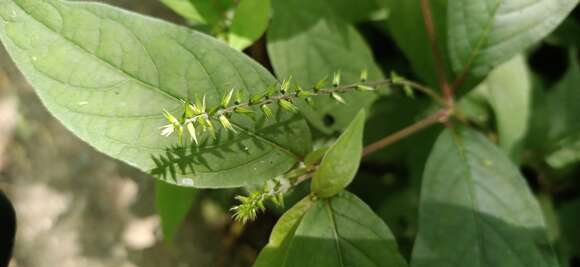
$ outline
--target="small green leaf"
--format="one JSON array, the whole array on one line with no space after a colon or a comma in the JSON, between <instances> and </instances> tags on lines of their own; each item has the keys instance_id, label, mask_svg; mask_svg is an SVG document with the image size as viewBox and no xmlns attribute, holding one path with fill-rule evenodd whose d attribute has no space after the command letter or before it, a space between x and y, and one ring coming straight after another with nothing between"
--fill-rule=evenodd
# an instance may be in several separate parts
<instances>
[{"instance_id":1,"label":"small green leaf","mask_svg":"<svg viewBox=\"0 0 580 267\"><path fill-rule=\"evenodd\" d=\"M391 232L381 219L361 200L349 192L343 192L329 199L323 199L313 202L308 199L302 201L283 216L276 225L268 244L261 252L254 267L343 267L349 266L366 267L403 267L408 266L400 254L395 240Z\"/></svg>"},{"instance_id":2,"label":"small green leaf","mask_svg":"<svg viewBox=\"0 0 580 267\"><path fill-rule=\"evenodd\" d=\"M366 118L364 110L361 110L356 116L348 127L338 139L329 149L323 158L319 168L314 175L311 186L311 191L320 197L325 198L331 197L341 191L349 185L354 178L358 169L362 156L364 123Z\"/></svg>"},{"instance_id":3,"label":"small green leaf","mask_svg":"<svg viewBox=\"0 0 580 267\"><path fill-rule=\"evenodd\" d=\"M466 128L446 129L437 140L427 163L424 173L419 214L419 231L412 258L412 267L462 267L466 266L497 267L525 266L532 267L551 267L558 266L558 262L547 236L547 228L539 205L518 169L504 153L480 134Z\"/></svg>"},{"instance_id":4,"label":"small green leaf","mask_svg":"<svg viewBox=\"0 0 580 267\"><path fill-rule=\"evenodd\" d=\"M230 45L238 50L242 50L254 43L257 39L263 35L268 25L270 13L270 0L241 0L235 12L235 16L231 25L228 40Z\"/></svg>"},{"instance_id":5,"label":"small green leaf","mask_svg":"<svg viewBox=\"0 0 580 267\"><path fill-rule=\"evenodd\" d=\"M161 226L165 240L172 241L175 235L191 207L193 203L198 191L192 188L185 188L169 184L163 181L157 180L155 186L155 206L161 219Z\"/></svg>"}]
</instances>

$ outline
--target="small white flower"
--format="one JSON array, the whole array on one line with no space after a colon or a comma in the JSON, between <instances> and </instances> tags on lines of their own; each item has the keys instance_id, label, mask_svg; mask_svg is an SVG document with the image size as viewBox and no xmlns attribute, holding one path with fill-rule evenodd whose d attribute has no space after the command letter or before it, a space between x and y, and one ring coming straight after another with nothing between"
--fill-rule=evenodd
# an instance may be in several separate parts
<instances>
[{"instance_id":1,"label":"small white flower","mask_svg":"<svg viewBox=\"0 0 580 267\"><path fill-rule=\"evenodd\" d=\"M169 125L165 125L160 128L161 129L161 135L167 137L169 137L175 130L173 124L167 124Z\"/></svg>"}]
</instances>

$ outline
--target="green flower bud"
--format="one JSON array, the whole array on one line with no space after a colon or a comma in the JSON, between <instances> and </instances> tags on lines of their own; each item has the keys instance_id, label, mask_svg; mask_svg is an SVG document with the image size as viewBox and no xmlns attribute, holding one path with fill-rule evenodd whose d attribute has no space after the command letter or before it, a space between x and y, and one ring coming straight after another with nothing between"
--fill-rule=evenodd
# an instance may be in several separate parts
<instances>
[{"instance_id":1,"label":"green flower bud","mask_svg":"<svg viewBox=\"0 0 580 267\"><path fill-rule=\"evenodd\" d=\"M327 81L327 77L324 77L324 78L320 80L315 84L313 88L315 92L317 92L322 88L324 87Z\"/></svg>"},{"instance_id":2,"label":"green flower bud","mask_svg":"<svg viewBox=\"0 0 580 267\"><path fill-rule=\"evenodd\" d=\"M333 81L333 83L332 83L334 87L338 87L340 85L341 81L341 73L342 72L338 71L334 74Z\"/></svg>"},{"instance_id":3,"label":"green flower bud","mask_svg":"<svg viewBox=\"0 0 580 267\"><path fill-rule=\"evenodd\" d=\"M250 97L250 104L253 105L258 103L261 102L264 97L264 95L254 95Z\"/></svg>"},{"instance_id":4,"label":"green flower bud","mask_svg":"<svg viewBox=\"0 0 580 267\"><path fill-rule=\"evenodd\" d=\"M199 145L199 142L198 142L196 130L192 122L191 121L186 124L186 128L190 136L190 140L195 142L196 145Z\"/></svg>"},{"instance_id":5,"label":"green flower bud","mask_svg":"<svg viewBox=\"0 0 580 267\"><path fill-rule=\"evenodd\" d=\"M244 92L241 90L237 90L236 94L236 98L235 103L236 105L240 105L243 101L244 97Z\"/></svg>"},{"instance_id":6,"label":"green flower bud","mask_svg":"<svg viewBox=\"0 0 580 267\"><path fill-rule=\"evenodd\" d=\"M372 87L365 85L357 85L356 88L358 91L373 91L376 90Z\"/></svg>"},{"instance_id":7,"label":"green flower bud","mask_svg":"<svg viewBox=\"0 0 580 267\"><path fill-rule=\"evenodd\" d=\"M287 100L283 99L281 99L278 101L281 107L286 110L292 112L297 112L298 110L298 108L293 104Z\"/></svg>"},{"instance_id":8,"label":"green flower bud","mask_svg":"<svg viewBox=\"0 0 580 267\"><path fill-rule=\"evenodd\" d=\"M254 111L248 108L244 107L236 107L234 110L234 112L244 114L253 113Z\"/></svg>"},{"instance_id":9,"label":"green flower bud","mask_svg":"<svg viewBox=\"0 0 580 267\"><path fill-rule=\"evenodd\" d=\"M334 92L333 91L330 95L333 99L342 104L346 104L346 101L338 94Z\"/></svg>"},{"instance_id":10,"label":"green flower bud","mask_svg":"<svg viewBox=\"0 0 580 267\"><path fill-rule=\"evenodd\" d=\"M219 116L219 120L222 126L226 129L231 131L235 133L237 133L237 132L233 127L230 122L226 117L226 116L222 114L222 115Z\"/></svg>"},{"instance_id":11,"label":"green flower bud","mask_svg":"<svg viewBox=\"0 0 580 267\"><path fill-rule=\"evenodd\" d=\"M368 71L367 69L363 69L361 72L360 77L360 81L362 82L366 82L368 79Z\"/></svg>"},{"instance_id":12,"label":"green flower bud","mask_svg":"<svg viewBox=\"0 0 580 267\"><path fill-rule=\"evenodd\" d=\"M179 124L179 121L170 113L166 110L164 108L163 113L164 117L168 120L167 121L171 123L172 124Z\"/></svg>"},{"instance_id":13,"label":"green flower bud","mask_svg":"<svg viewBox=\"0 0 580 267\"><path fill-rule=\"evenodd\" d=\"M223 96L221 103L222 108L226 109L232 97L235 90L233 89L231 89L228 93Z\"/></svg>"},{"instance_id":14,"label":"green flower bud","mask_svg":"<svg viewBox=\"0 0 580 267\"><path fill-rule=\"evenodd\" d=\"M261 110L269 120L270 119L273 117L273 113L271 109L265 104L262 104L260 107Z\"/></svg>"},{"instance_id":15,"label":"green flower bud","mask_svg":"<svg viewBox=\"0 0 580 267\"><path fill-rule=\"evenodd\" d=\"M287 93L289 89L291 84L292 76L290 76L289 79L283 81L282 86L281 84L280 90L281 94L285 94Z\"/></svg>"}]
</instances>

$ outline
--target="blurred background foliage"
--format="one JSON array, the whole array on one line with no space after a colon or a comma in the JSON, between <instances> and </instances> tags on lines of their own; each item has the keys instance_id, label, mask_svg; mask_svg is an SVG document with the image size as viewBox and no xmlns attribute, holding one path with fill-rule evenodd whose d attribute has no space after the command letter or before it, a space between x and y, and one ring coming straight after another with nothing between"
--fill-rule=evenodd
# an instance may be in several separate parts
<instances>
[{"instance_id":1,"label":"blurred background foliage","mask_svg":"<svg viewBox=\"0 0 580 267\"><path fill-rule=\"evenodd\" d=\"M272 208L254 222L243 225L232 220L229 208L236 204L233 196L241 190L205 190L194 193L185 192L184 201L192 204L192 208L184 214L165 215L186 218L179 228L163 230L155 206L155 181L149 176L95 151L63 128L45 109L34 92L18 72L4 50L2 49L0 81L0 186L14 202L20 222L13 267L74 266L179 266L251 266L260 250L266 243L271 229L283 209ZM580 266L580 144L578 136L559 138L557 129L546 129L550 120L562 120L563 124L580 129L580 72L578 68L580 41L580 9L576 9L556 31L521 57L529 69L533 87L530 111L532 117L521 151L521 169L542 204L550 227L550 237L560 254L562 266ZM396 236L403 254L409 258L417 230L417 211L420 181L424 164L434 140L441 128L435 127L390 147L365 159L350 190L368 203L389 226ZM409 62L388 33L384 20L388 18L388 9L378 12L372 1L364 1L356 11L349 10L352 1L334 0L339 18L355 26L371 49L376 62L384 74L395 71L412 80L422 80L415 75ZM431 108L430 100L420 95L411 98L400 92L378 99L372 107L365 131L365 142L372 142L413 122ZM472 124L495 141L500 134L496 125L503 119L495 115L489 91L480 87L465 97L459 105ZM192 27L216 35L223 33L219 20L210 16L207 25L193 25L157 1L109 0L111 4ZM266 37L243 50L272 71L266 48ZM287 197L286 207L290 207L308 191L305 185ZM333 131L315 131L318 142L323 143L334 138ZM549 101L570 103L578 112L557 110L563 105L549 105ZM321 117L322 124L330 129L336 121L331 114ZM546 147L546 139L558 139L557 147ZM172 240L163 240L162 233L173 232ZM555 113L565 114L556 118L550 116Z\"/></svg>"}]
</instances>

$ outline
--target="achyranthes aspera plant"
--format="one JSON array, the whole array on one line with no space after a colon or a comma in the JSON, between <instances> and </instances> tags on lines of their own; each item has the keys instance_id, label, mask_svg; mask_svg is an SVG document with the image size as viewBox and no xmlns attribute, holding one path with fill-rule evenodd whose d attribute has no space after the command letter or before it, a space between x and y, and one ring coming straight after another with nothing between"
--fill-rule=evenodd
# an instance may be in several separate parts
<instances>
[{"instance_id":1,"label":"achyranthes aspera plant","mask_svg":"<svg viewBox=\"0 0 580 267\"><path fill-rule=\"evenodd\" d=\"M361 1L360 13L350 13L343 1L269 0L220 1L220 10L209 1L162 1L190 21L211 26L209 31L228 43L191 29L98 3L53 0L0 0L0 39L20 70L32 85L49 111L76 135L103 153L158 177L157 202L166 236L170 239L198 193L190 188L248 188L248 196L238 196L239 204L231 209L236 219L245 222L255 219L271 202L283 206L285 196L301 183L310 183L310 193L284 213L273 230L269 242L256 259L256 266L408 266L389 228L364 201L347 191L364 157L431 126L445 125L431 150L423 172L419 216L419 228L410 262L411 266L558 266L558 259L547 234L547 228L542 211L514 162L520 161L529 115L511 116L504 97L516 97L523 106L532 93L522 53L552 32L578 4L578 0L407 0ZM400 97L400 91L417 100L430 99L419 120L365 147L363 140L368 108L378 99ZM415 73L426 85L402 77L394 72L386 78L354 23L367 20L386 21L392 36L408 58ZM463 111L458 99L480 83L497 115L501 149L491 140L474 129L471 114ZM250 46L266 31L265 43L276 78L267 69L238 50ZM337 131L342 134L328 145L315 145L322 137L334 136ZM516 79L505 92L499 89L510 78ZM228 17L228 10L235 10L234 18Z\"/></svg>"}]
</instances>

